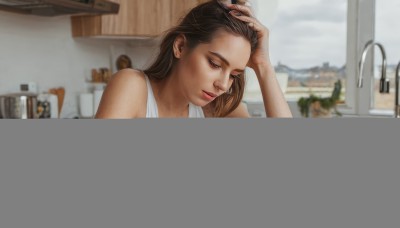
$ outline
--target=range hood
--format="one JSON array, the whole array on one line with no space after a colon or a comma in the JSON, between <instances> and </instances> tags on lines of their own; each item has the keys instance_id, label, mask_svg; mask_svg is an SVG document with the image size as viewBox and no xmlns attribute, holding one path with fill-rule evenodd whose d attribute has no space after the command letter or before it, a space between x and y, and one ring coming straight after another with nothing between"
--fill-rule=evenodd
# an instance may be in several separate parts
<instances>
[{"instance_id":1,"label":"range hood","mask_svg":"<svg viewBox=\"0 0 400 228\"><path fill-rule=\"evenodd\" d=\"M0 0L0 10L2 10L16 13L29 14L43 16L57 16L61 15L84 14L117 14L119 11L119 5L120 4L105 0Z\"/></svg>"}]
</instances>

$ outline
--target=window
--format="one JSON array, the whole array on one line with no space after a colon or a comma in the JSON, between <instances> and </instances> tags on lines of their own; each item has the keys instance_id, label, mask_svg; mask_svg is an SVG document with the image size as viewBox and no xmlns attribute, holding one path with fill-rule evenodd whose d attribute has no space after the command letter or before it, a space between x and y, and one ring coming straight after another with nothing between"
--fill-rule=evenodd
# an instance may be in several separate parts
<instances>
[{"instance_id":1,"label":"window","mask_svg":"<svg viewBox=\"0 0 400 228\"><path fill-rule=\"evenodd\" d=\"M394 106L395 92L395 72L397 64L400 60L400 33L394 31L398 26L398 21L393 17L400 12L400 1L396 0L376 0L375 27L375 40L384 46L387 56L387 77L390 81L391 86L390 90L390 94L379 94L379 81L381 73L381 56L379 51L375 52L374 78L375 78L373 98L372 109L385 110L393 110Z\"/></svg>"},{"instance_id":2,"label":"window","mask_svg":"<svg viewBox=\"0 0 400 228\"><path fill-rule=\"evenodd\" d=\"M343 84L342 97L346 104L340 105L339 110L344 114L363 116L378 115L393 116L394 102L394 80L395 68L400 59L400 33L396 33L397 21L393 17L400 9L400 2L396 0L338 0L334 1L322 0L280 0L262 1L252 0L258 2L258 17L271 14L268 20L261 21L271 30L270 45L270 53L272 62L276 69L278 79L289 102L296 102L301 96L307 96L311 93L323 96L329 96L335 79L341 79ZM364 85L361 89L357 86L361 56L366 43L372 40L380 43L385 47L388 61L387 76L391 82L391 94L379 94L378 89L381 67L381 56L376 47L373 55L369 52L363 73ZM262 102L262 98L256 77L252 70L248 70L248 83L244 97L245 101L254 102ZM263 5L271 2L278 2L272 13L261 12L265 9L271 10L271 5Z\"/></svg>"},{"instance_id":3,"label":"window","mask_svg":"<svg viewBox=\"0 0 400 228\"><path fill-rule=\"evenodd\" d=\"M267 21L262 21L271 30L270 43L270 52L272 64L274 65L278 79L288 101L296 101L303 96L307 96L312 93L316 95L327 96L331 95L334 84L339 78L345 86L346 81L345 66L346 68L347 4L347 0L338 0L334 1L324 0L279 0L275 10L274 15L269 17ZM250 101L262 101L262 96L254 72L249 73L247 89L245 95L245 100ZM258 7L265 9L270 8L268 1L258 1ZM258 12L259 17L266 16ZM341 91L345 94L345 88Z\"/></svg>"}]
</instances>

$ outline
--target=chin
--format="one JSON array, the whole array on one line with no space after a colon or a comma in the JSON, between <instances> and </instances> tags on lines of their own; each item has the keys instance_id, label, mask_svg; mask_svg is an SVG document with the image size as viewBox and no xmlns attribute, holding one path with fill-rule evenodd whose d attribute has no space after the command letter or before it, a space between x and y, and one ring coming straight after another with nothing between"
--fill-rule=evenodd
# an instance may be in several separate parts
<instances>
[{"instance_id":1,"label":"chin","mask_svg":"<svg viewBox=\"0 0 400 228\"><path fill-rule=\"evenodd\" d=\"M202 92L198 94L191 94L194 96L189 97L189 101L194 105L197 106L204 107L215 101L218 97L217 97L210 101L203 98L202 95L203 92Z\"/></svg>"},{"instance_id":2,"label":"chin","mask_svg":"<svg viewBox=\"0 0 400 228\"><path fill-rule=\"evenodd\" d=\"M198 102L194 101L192 102L191 103L196 106L203 107L207 106L210 102L202 101L196 101Z\"/></svg>"},{"instance_id":3,"label":"chin","mask_svg":"<svg viewBox=\"0 0 400 228\"><path fill-rule=\"evenodd\" d=\"M204 107L211 103L212 102L208 102L202 99L193 99L190 101L193 105L197 106Z\"/></svg>"}]
</instances>

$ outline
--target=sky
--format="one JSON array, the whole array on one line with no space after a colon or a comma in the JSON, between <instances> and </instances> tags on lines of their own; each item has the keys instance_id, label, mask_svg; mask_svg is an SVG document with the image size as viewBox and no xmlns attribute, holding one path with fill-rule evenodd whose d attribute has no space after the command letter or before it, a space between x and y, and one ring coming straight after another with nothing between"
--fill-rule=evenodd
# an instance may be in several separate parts
<instances>
[{"instance_id":1,"label":"sky","mask_svg":"<svg viewBox=\"0 0 400 228\"><path fill-rule=\"evenodd\" d=\"M261 22L269 28L270 32L270 52L272 63L275 65L279 62L294 68L304 68L322 65L326 61L331 65L340 67L344 65L346 60L347 21L347 0L253 0L253 7L258 18ZM384 45L387 52L389 64L394 64L400 61L400 33L393 33L393 28L397 28L399 23L394 17L400 10L400 0L377 0L376 25L376 40Z\"/></svg>"},{"instance_id":2,"label":"sky","mask_svg":"<svg viewBox=\"0 0 400 228\"><path fill-rule=\"evenodd\" d=\"M376 31L376 41L381 42L385 47L387 54L388 64L398 64L400 60L400 33L395 31L394 28L398 29L400 26L400 21L397 17L400 11L400 0L376 0L377 13L376 18L376 24L377 22Z\"/></svg>"}]
</instances>

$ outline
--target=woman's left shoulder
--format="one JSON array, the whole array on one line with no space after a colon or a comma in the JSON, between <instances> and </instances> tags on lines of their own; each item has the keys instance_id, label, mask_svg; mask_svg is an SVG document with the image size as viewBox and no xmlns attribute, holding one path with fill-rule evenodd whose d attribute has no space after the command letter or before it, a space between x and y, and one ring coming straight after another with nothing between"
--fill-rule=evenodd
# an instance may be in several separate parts
<instances>
[{"instance_id":1,"label":"woman's left shoulder","mask_svg":"<svg viewBox=\"0 0 400 228\"><path fill-rule=\"evenodd\" d=\"M226 118L249 118L251 117L248 111L247 106L244 102L240 102L240 103L237 108L228 115L227 114Z\"/></svg>"}]
</instances>

